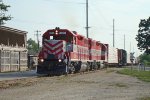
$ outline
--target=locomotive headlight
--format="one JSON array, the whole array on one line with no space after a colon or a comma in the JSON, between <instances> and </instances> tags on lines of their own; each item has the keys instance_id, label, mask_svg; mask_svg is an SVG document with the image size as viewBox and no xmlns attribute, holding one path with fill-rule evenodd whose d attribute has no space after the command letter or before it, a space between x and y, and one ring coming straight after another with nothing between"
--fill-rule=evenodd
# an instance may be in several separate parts
<instances>
[{"instance_id":1,"label":"locomotive headlight","mask_svg":"<svg viewBox=\"0 0 150 100\"><path fill-rule=\"evenodd\" d=\"M44 59L40 59L40 62L44 62Z\"/></svg>"},{"instance_id":2,"label":"locomotive headlight","mask_svg":"<svg viewBox=\"0 0 150 100\"><path fill-rule=\"evenodd\" d=\"M63 60L60 59L57 61L61 62Z\"/></svg>"},{"instance_id":3,"label":"locomotive headlight","mask_svg":"<svg viewBox=\"0 0 150 100\"><path fill-rule=\"evenodd\" d=\"M58 30L56 30L55 32L56 36L58 34Z\"/></svg>"}]
</instances>

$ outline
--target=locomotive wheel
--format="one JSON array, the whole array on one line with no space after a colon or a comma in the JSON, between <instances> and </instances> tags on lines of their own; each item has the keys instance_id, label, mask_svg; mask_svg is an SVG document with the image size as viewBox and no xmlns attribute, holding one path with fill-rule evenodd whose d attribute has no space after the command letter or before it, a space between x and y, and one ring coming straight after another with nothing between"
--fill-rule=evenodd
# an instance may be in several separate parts
<instances>
[{"instance_id":1,"label":"locomotive wheel","mask_svg":"<svg viewBox=\"0 0 150 100\"><path fill-rule=\"evenodd\" d=\"M72 66L72 70L71 74L73 74L75 72L75 68L73 67Z\"/></svg>"},{"instance_id":2,"label":"locomotive wheel","mask_svg":"<svg viewBox=\"0 0 150 100\"><path fill-rule=\"evenodd\" d=\"M69 74L73 74L75 72L75 68L73 67L71 67L70 71L69 69Z\"/></svg>"}]
</instances>

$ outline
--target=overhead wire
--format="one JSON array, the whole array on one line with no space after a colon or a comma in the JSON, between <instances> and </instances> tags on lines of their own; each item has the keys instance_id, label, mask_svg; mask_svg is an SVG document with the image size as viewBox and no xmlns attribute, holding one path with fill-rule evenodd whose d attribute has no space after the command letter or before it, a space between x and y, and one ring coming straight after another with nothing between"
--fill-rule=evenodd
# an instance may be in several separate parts
<instances>
[{"instance_id":1,"label":"overhead wire","mask_svg":"<svg viewBox=\"0 0 150 100\"><path fill-rule=\"evenodd\" d=\"M49 2L50 1L58 3L64 3L67 4L65 3L72 4L85 4L85 2L76 2L72 1L74 2L68 1L56 0L45 0L43 1L48 1Z\"/></svg>"},{"instance_id":2,"label":"overhead wire","mask_svg":"<svg viewBox=\"0 0 150 100\"><path fill-rule=\"evenodd\" d=\"M104 21L107 28L101 28L104 29L108 29L112 30L113 26L114 25L110 24L110 22L108 20L107 16L103 15L103 14L100 7L98 9L94 8L97 6L93 6L89 5L90 8L94 10L93 11L97 13L102 19L103 23ZM119 31L128 32L134 32L138 30L123 29L120 29L116 28L115 31ZM93 5L97 5L99 3L93 2L92 1Z\"/></svg>"},{"instance_id":3,"label":"overhead wire","mask_svg":"<svg viewBox=\"0 0 150 100\"><path fill-rule=\"evenodd\" d=\"M103 14L100 8L96 9L95 6L92 6L92 2L93 4L96 3L95 0L93 3L92 1L90 5L89 3L89 7L92 11L93 15L94 14L96 14L96 13L100 16L102 20L106 26L107 27L101 26L100 28L103 30L112 30L112 26L108 20L108 18L104 15ZM69 1L55 0L42 0L44 1L48 1L49 2L50 1L58 3L64 3L67 4L65 3L72 4L82 4L83 5L87 3L83 2L79 2ZM50 25L47 23L43 22L39 22L35 21L37 22L33 21L25 20L15 19L16 21L26 23L34 23L39 24ZM120 29L115 29L115 31L119 31L130 32L134 32L135 30ZM95 26L93 24L93 29L95 27L95 28L99 26ZM93 16L91 13L90 16ZM95 13L93 13L93 12L97 12Z\"/></svg>"}]
</instances>

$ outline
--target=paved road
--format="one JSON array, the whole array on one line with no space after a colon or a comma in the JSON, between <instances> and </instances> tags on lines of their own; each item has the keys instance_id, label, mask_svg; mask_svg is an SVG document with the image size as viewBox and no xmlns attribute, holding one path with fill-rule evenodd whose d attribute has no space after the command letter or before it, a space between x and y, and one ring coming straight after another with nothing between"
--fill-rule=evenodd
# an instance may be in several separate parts
<instances>
[{"instance_id":1,"label":"paved road","mask_svg":"<svg viewBox=\"0 0 150 100\"><path fill-rule=\"evenodd\" d=\"M38 74L36 74L36 70L32 70L30 71L16 72L0 73L0 81L7 80L19 79L24 78L32 77L36 77Z\"/></svg>"}]
</instances>

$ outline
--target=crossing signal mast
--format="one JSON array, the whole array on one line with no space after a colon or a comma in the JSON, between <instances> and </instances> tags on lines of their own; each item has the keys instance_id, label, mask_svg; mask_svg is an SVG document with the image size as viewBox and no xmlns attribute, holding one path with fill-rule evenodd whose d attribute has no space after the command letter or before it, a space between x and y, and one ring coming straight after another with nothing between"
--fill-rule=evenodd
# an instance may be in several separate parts
<instances>
[{"instance_id":1,"label":"crossing signal mast","mask_svg":"<svg viewBox=\"0 0 150 100\"><path fill-rule=\"evenodd\" d=\"M131 67L131 71L133 68L133 62L135 58L134 56L134 52L130 52L130 60L132 64Z\"/></svg>"}]
</instances>

